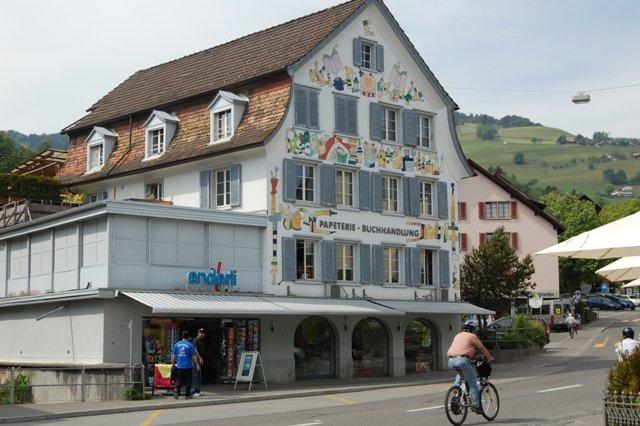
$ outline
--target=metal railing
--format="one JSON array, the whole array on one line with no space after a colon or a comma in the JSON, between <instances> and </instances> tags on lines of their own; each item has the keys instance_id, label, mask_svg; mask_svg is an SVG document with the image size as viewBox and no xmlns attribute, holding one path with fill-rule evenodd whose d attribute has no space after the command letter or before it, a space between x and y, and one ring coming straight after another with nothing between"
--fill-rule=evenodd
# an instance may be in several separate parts
<instances>
[{"instance_id":1,"label":"metal railing","mask_svg":"<svg viewBox=\"0 0 640 426\"><path fill-rule=\"evenodd\" d=\"M604 399L604 425L611 425L621 426L625 425L640 425L640 393L636 394L631 393L625 394L621 393L607 394Z\"/></svg>"},{"instance_id":2,"label":"metal railing","mask_svg":"<svg viewBox=\"0 0 640 426\"><path fill-rule=\"evenodd\" d=\"M97 368L92 366L58 368L16 367L0 368L0 404L46 403L55 402L78 402L101 401L144 398L143 377L143 366L111 368Z\"/></svg>"}]
</instances>

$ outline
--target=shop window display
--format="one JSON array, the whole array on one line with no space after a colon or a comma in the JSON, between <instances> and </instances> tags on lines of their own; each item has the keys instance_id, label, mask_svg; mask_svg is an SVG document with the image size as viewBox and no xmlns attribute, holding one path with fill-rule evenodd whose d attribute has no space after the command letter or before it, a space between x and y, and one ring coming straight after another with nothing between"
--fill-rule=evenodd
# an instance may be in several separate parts
<instances>
[{"instance_id":1,"label":"shop window display","mask_svg":"<svg viewBox=\"0 0 640 426\"><path fill-rule=\"evenodd\" d=\"M294 347L295 375L296 379L330 377L335 375L334 369L335 363L335 339L333 329L327 321L318 317L310 317L303 320L296 329L294 337Z\"/></svg>"},{"instance_id":2,"label":"shop window display","mask_svg":"<svg viewBox=\"0 0 640 426\"><path fill-rule=\"evenodd\" d=\"M404 339L406 367L406 374L426 373L425 372L436 370L436 353L437 339L435 329L428 321L421 319L417 319L410 322L405 332Z\"/></svg>"},{"instance_id":3,"label":"shop window display","mask_svg":"<svg viewBox=\"0 0 640 426\"><path fill-rule=\"evenodd\" d=\"M381 322L373 318L367 318L360 321L354 329L352 337L352 345L353 373L354 377L361 377L384 376L389 374L389 344L387 331Z\"/></svg>"}]
</instances>

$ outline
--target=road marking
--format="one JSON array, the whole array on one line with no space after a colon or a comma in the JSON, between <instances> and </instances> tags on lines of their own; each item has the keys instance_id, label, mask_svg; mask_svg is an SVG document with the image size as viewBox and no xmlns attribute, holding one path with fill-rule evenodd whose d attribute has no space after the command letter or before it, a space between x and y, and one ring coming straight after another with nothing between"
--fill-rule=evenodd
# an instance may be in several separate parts
<instances>
[{"instance_id":1,"label":"road marking","mask_svg":"<svg viewBox=\"0 0 640 426\"><path fill-rule=\"evenodd\" d=\"M633 319L633 322L640 322L640 318L635 318L637 319Z\"/></svg>"},{"instance_id":2,"label":"road marking","mask_svg":"<svg viewBox=\"0 0 640 426\"><path fill-rule=\"evenodd\" d=\"M630 321L630 319L625 319L620 322L626 323Z\"/></svg>"},{"instance_id":3,"label":"road marking","mask_svg":"<svg viewBox=\"0 0 640 426\"><path fill-rule=\"evenodd\" d=\"M537 391L536 393L545 393L550 392L567 389L579 387L584 386L581 384L576 384L578 385L573 385L555 388Z\"/></svg>"},{"instance_id":4,"label":"road marking","mask_svg":"<svg viewBox=\"0 0 640 426\"><path fill-rule=\"evenodd\" d=\"M440 405L438 406L428 407L415 409L407 410L405 411L409 413L415 412L418 412L432 410L442 408L444 407L444 405Z\"/></svg>"},{"instance_id":5,"label":"road marking","mask_svg":"<svg viewBox=\"0 0 640 426\"><path fill-rule=\"evenodd\" d=\"M342 397L335 395L326 395L326 398L334 400L342 403L348 405L356 404L356 401L355 401L351 399Z\"/></svg>"},{"instance_id":6,"label":"road marking","mask_svg":"<svg viewBox=\"0 0 640 426\"><path fill-rule=\"evenodd\" d=\"M148 415L148 416L141 424L141 426L150 426L157 417L161 414L162 410L156 410L152 412Z\"/></svg>"},{"instance_id":7,"label":"road marking","mask_svg":"<svg viewBox=\"0 0 640 426\"><path fill-rule=\"evenodd\" d=\"M604 348L606 345L609 339L609 336L607 336L604 341L596 343L594 346L594 348Z\"/></svg>"},{"instance_id":8,"label":"road marking","mask_svg":"<svg viewBox=\"0 0 640 426\"><path fill-rule=\"evenodd\" d=\"M316 421L308 423L306 423L291 425L292 426L310 426L319 425L323 423L319 420L316 420Z\"/></svg>"}]
</instances>

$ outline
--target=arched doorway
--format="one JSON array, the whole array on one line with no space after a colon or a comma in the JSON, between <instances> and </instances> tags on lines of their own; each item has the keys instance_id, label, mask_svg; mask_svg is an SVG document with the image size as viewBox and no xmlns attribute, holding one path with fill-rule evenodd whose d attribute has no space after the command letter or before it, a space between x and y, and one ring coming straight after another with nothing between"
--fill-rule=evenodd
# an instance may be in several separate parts
<instances>
[{"instance_id":1,"label":"arched doorway","mask_svg":"<svg viewBox=\"0 0 640 426\"><path fill-rule=\"evenodd\" d=\"M410 322L405 332L404 339L405 353L406 375L428 372L437 369L437 356L438 340L435 327L427 320L419 318Z\"/></svg>"},{"instance_id":2,"label":"arched doorway","mask_svg":"<svg viewBox=\"0 0 640 426\"><path fill-rule=\"evenodd\" d=\"M385 376L389 374L389 342L387 330L381 322L374 318L366 318L357 323L353 331L352 340L353 377L362 377Z\"/></svg>"},{"instance_id":3,"label":"arched doorway","mask_svg":"<svg viewBox=\"0 0 640 426\"><path fill-rule=\"evenodd\" d=\"M296 329L294 336L294 347L295 375L296 379L335 377L335 336L333 328L329 322L322 318L318 317L308 317L301 322Z\"/></svg>"}]
</instances>

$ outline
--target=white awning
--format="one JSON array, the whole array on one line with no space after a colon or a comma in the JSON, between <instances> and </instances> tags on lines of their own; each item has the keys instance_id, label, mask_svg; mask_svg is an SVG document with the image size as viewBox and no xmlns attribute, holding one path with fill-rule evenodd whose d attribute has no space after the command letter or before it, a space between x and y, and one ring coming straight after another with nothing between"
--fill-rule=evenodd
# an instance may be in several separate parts
<instances>
[{"instance_id":1,"label":"white awning","mask_svg":"<svg viewBox=\"0 0 640 426\"><path fill-rule=\"evenodd\" d=\"M466 314L493 315L495 312L464 302L446 302L424 301L403 301L381 300L376 300L375 303L397 310L407 313L430 314Z\"/></svg>"},{"instance_id":2,"label":"white awning","mask_svg":"<svg viewBox=\"0 0 640 426\"><path fill-rule=\"evenodd\" d=\"M342 299L307 298L265 296L182 293L147 292L121 291L120 293L150 307L154 314L179 315L279 315L360 315L391 315L400 316L405 314L385 306L381 306L366 300Z\"/></svg>"},{"instance_id":3,"label":"white awning","mask_svg":"<svg viewBox=\"0 0 640 426\"><path fill-rule=\"evenodd\" d=\"M640 278L640 256L630 256L621 258L597 270L596 273L608 279L613 282L623 281Z\"/></svg>"},{"instance_id":4,"label":"white awning","mask_svg":"<svg viewBox=\"0 0 640 426\"><path fill-rule=\"evenodd\" d=\"M627 288L640 287L640 278L639 278L623 285L622 288Z\"/></svg>"}]
</instances>

